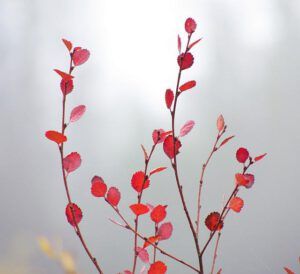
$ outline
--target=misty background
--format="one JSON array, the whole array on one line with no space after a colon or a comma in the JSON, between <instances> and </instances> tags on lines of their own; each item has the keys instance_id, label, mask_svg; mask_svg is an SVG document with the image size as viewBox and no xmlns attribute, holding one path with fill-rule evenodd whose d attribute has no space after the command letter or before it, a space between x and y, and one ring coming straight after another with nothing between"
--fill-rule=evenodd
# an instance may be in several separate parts
<instances>
[{"instance_id":1,"label":"misty background","mask_svg":"<svg viewBox=\"0 0 300 274\"><path fill-rule=\"evenodd\" d=\"M204 38L192 51L195 61L191 69L184 71L182 81L196 79L197 87L181 96L178 106L176 126L177 130L188 120L195 120L196 125L192 132L182 140L183 146L178 157L180 174L188 206L194 219L196 212L196 194L201 166L208 156L216 135L216 119L221 112L228 126L227 134L237 136L215 155L207 169L203 191L203 216L222 207L223 196L228 197L234 185L233 176L241 168L235 159L235 150L241 146L248 148L252 157L268 152L267 157L251 169L255 176L255 185L249 190L241 190L240 195L246 203L240 214L230 213L226 220L221 239L216 269L222 267L225 274L283 273L283 266L287 266L299 273L300 237L299 199L300 195L299 169L300 71L300 2L296 0L270 0L186 1L180 0L124 1L102 0L72 1L0 0L0 99L0 151L1 155L0 168L1 187L0 194L0 274L40 274L63 273L61 267L43 255L37 244L37 236L45 236L52 241L61 240L64 248L75 257L78 274L96 273L72 228L66 221L64 210L67 202L62 179L57 147L43 136L46 130L60 130L61 94L58 77L52 69L68 70L68 54L60 38L67 39L91 52L89 61L75 70L75 90L68 96L67 113L76 105L83 104L87 106L87 111L82 119L69 127L65 153L77 151L82 155L82 166L68 177L73 200L83 209L84 217L80 225L90 250L100 261L105 273L115 273L132 267L133 234L109 222L108 218L119 219L103 201L90 195L90 180L95 175L102 176L109 186L117 186L122 194L120 207L132 224L133 218L128 206L136 201L136 194L130 186L132 173L145 168L140 143L149 150L152 144L152 130L158 128L170 129L170 117L164 103L164 93L167 88L175 89L177 73L177 35L180 34L185 45L184 20L193 16L198 25L194 38ZM143 197L144 202L169 205L167 220L173 222L174 230L171 240L161 242L161 246L196 266L194 244L182 208L169 161L160 147L155 153L150 168L169 166L166 171L153 177L149 188ZM194 273L159 254L159 258L167 264L169 273ZM141 220L143 234L150 235L154 231L148 217L142 215ZM205 256L206 271L211 268L212 247ZM202 244L209 234L202 217Z\"/></svg>"}]
</instances>

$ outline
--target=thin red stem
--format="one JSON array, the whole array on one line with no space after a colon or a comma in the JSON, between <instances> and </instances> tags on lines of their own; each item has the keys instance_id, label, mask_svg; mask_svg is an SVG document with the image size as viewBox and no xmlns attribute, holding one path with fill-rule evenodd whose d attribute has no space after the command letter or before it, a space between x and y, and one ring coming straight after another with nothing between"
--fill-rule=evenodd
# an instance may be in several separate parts
<instances>
[{"instance_id":1,"label":"thin red stem","mask_svg":"<svg viewBox=\"0 0 300 274\"><path fill-rule=\"evenodd\" d=\"M149 155L145 161L144 175L145 175L142 186L142 190L141 191L138 195L137 200L138 200L138 204L141 203L142 196L144 188L144 185L148 178L147 174L148 168L148 166L154 151L158 141L153 144L153 145ZM137 257L138 255L136 249L137 251L138 236L136 233L134 236L134 258L133 262L132 273L134 274L136 270L137 261ZM139 218L138 214L135 218L134 223L135 221L135 231L138 231L138 224Z\"/></svg>"},{"instance_id":2,"label":"thin red stem","mask_svg":"<svg viewBox=\"0 0 300 274\"><path fill-rule=\"evenodd\" d=\"M200 249L195 229L192 222L189 212L187 208L183 192L183 188L180 182L178 171L177 163L176 150L175 146L176 142L175 135L175 123L176 109L178 97L180 93L179 91L179 87L181 78L182 70L182 65L180 65L180 66L177 79L173 109L171 112L172 123L172 127L173 145L174 143L173 150L174 160L172 164L172 165L175 175L176 182L181 201L185 214L189 224L190 229L192 233L197 253L197 255L199 263L200 273L203 273L203 266L200 254ZM188 51L189 44L192 34L189 34L188 37L186 48L184 53L183 58Z\"/></svg>"},{"instance_id":3,"label":"thin red stem","mask_svg":"<svg viewBox=\"0 0 300 274\"><path fill-rule=\"evenodd\" d=\"M214 251L213 260L211 271L211 274L215 273L214 272L215 265L217 257L217 252L218 248L221 235L221 232L219 232L218 235Z\"/></svg>"},{"instance_id":4,"label":"thin red stem","mask_svg":"<svg viewBox=\"0 0 300 274\"><path fill-rule=\"evenodd\" d=\"M158 242L156 242L154 247L153 254L153 264L156 260L156 254ZM158 225L159 224L155 223L155 234L153 235L157 236L158 229Z\"/></svg>"},{"instance_id":5,"label":"thin red stem","mask_svg":"<svg viewBox=\"0 0 300 274\"><path fill-rule=\"evenodd\" d=\"M100 267L98 262L96 258L92 255L85 241L78 224L76 221L74 212L73 205L70 193L67 180L67 175L63 165L64 153L64 147L63 142L59 147L60 156L61 162L61 166L64 184L68 202L70 205L74 226L73 225L76 234L80 240L81 243L86 253L96 268L98 272L98 273L102 274L104 273ZM66 100L66 96L64 93L63 97L62 106L62 118L61 133L64 134L66 127L65 118ZM74 68L72 65L72 55L70 55L71 58L70 63L69 74L71 74Z\"/></svg>"}]
</instances>

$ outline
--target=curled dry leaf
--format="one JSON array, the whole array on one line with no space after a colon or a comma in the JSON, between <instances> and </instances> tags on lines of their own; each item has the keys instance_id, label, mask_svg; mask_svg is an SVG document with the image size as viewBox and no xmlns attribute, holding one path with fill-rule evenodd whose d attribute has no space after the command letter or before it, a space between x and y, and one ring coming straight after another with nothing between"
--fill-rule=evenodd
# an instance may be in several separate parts
<instances>
[{"instance_id":1,"label":"curled dry leaf","mask_svg":"<svg viewBox=\"0 0 300 274\"><path fill-rule=\"evenodd\" d=\"M70 122L74 122L79 120L82 117L86 110L86 106L82 105L81 105L74 107L72 111L71 110L70 118Z\"/></svg>"},{"instance_id":2,"label":"curled dry leaf","mask_svg":"<svg viewBox=\"0 0 300 274\"><path fill-rule=\"evenodd\" d=\"M115 187L110 187L107 193L106 198L109 204L110 204L115 207L116 206L118 205L121 198L121 194L119 190Z\"/></svg>"},{"instance_id":3,"label":"curled dry leaf","mask_svg":"<svg viewBox=\"0 0 300 274\"><path fill-rule=\"evenodd\" d=\"M175 137L174 139L172 135L169 135L164 141L163 148L166 155L171 159L173 159L176 154L177 155L179 152L179 150L181 146L181 142ZM174 154L174 146L175 148L175 155Z\"/></svg>"},{"instance_id":4,"label":"curled dry leaf","mask_svg":"<svg viewBox=\"0 0 300 274\"><path fill-rule=\"evenodd\" d=\"M220 230L223 228L223 221L221 220L219 224L220 217L220 213L216 212L213 212L209 214L205 220L205 224L207 228L211 231Z\"/></svg>"},{"instance_id":5,"label":"curled dry leaf","mask_svg":"<svg viewBox=\"0 0 300 274\"><path fill-rule=\"evenodd\" d=\"M264 158L267 154L268 153L265 153L261 155L254 158L255 163L256 162Z\"/></svg>"},{"instance_id":6,"label":"curled dry leaf","mask_svg":"<svg viewBox=\"0 0 300 274\"><path fill-rule=\"evenodd\" d=\"M243 199L242 199L238 197L234 197L230 200L229 207L229 208L238 213L240 212L244 205L244 203Z\"/></svg>"},{"instance_id":7,"label":"curled dry leaf","mask_svg":"<svg viewBox=\"0 0 300 274\"><path fill-rule=\"evenodd\" d=\"M172 234L173 230L173 226L171 222L169 222L161 224L159 228L158 229L158 233L157 233L159 237L160 240L166 240L170 238Z\"/></svg>"},{"instance_id":8,"label":"curled dry leaf","mask_svg":"<svg viewBox=\"0 0 300 274\"><path fill-rule=\"evenodd\" d=\"M60 87L63 94L64 95L66 95L72 92L74 87L73 82L73 80L71 79L67 80L63 78L62 78L60 83Z\"/></svg>"},{"instance_id":9,"label":"curled dry leaf","mask_svg":"<svg viewBox=\"0 0 300 274\"><path fill-rule=\"evenodd\" d=\"M77 224L81 221L83 216L82 213L81 209L74 203L69 203L66 207L65 213L68 221L72 226L76 226L74 225ZM73 217L72 208L74 213L74 219Z\"/></svg>"},{"instance_id":10,"label":"curled dry leaf","mask_svg":"<svg viewBox=\"0 0 300 274\"><path fill-rule=\"evenodd\" d=\"M68 81L74 78L75 77L69 74L64 72L57 69L54 69L54 70L59 76L66 81Z\"/></svg>"},{"instance_id":11,"label":"curled dry leaf","mask_svg":"<svg viewBox=\"0 0 300 274\"><path fill-rule=\"evenodd\" d=\"M149 212L149 210L148 206L140 203L138 204L136 204L130 205L130 208L134 214L138 216L141 215L145 214Z\"/></svg>"},{"instance_id":12,"label":"curled dry leaf","mask_svg":"<svg viewBox=\"0 0 300 274\"><path fill-rule=\"evenodd\" d=\"M149 271L148 269L148 274L165 274L167 271L167 266L161 261L157 261L153 263L150 266Z\"/></svg>"},{"instance_id":13,"label":"curled dry leaf","mask_svg":"<svg viewBox=\"0 0 300 274\"><path fill-rule=\"evenodd\" d=\"M45 133L46 138L47 138L52 141L58 144L58 145L62 143L67 141L67 137L61 133L56 131L50 130Z\"/></svg>"},{"instance_id":14,"label":"curled dry leaf","mask_svg":"<svg viewBox=\"0 0 300 274\"><path fill-rule=\"evenodd\" d=\"M144 172L143 171L139 171L135 173L134 173L131 180L131 184L134 189L139 193L143 190L149 187L150 183L150 180L147 178L146 177Z\"/></svg>"},{"instance_id":15,"label":"curled dry leaf","mask_svg":"<svg viewBox=\"0 0 300 274\"><path fill-rule=\"evenodd\" d=\"M153 244L158 241L159 241L160 237L159 239L159 236L152 236L148 238L147 241L144 242L143 248L145 248L149 246L151 242L152 245Z\"/></svg>"},{"instance_id":16,"label":"curled dry leaf","mask_svg":"<svg viewBox=\"0 0 300 274\"><path fill-rule=\"evenodd\" d=\"M188 90L196 86L196 81L192 80L193 81L189 81L180 86L179 89L181 92Z\"/></svg>"},{"instance_id":17,"label":"curled dry leaf","mask_svg":"<svg viewBox=\"0 0 300 274\"><path fill-rule=\"evenodd\" d=\"M196 123L192 120L187 121L185 124L184 124L180 130L180 132L179 136L182 137L188 134L193 128L195 124Z\"/></svg>"},{"instance_id":18,"label":"curled dry leaf","mask_svg":"<svg viewBox=\"0 0 300 274\"><path fill-rule=\"evenodd\" d=\"M190 68L193 65L194 59L193 55L189 52L185 53L183 53L178 56L177 60L178 64L182 71L183 70Z\"/></svg>"},{"instance_id":19,"label":"curled dry leaf","mask_svg":"<svg viewBox=\"0 0 300 274\"><path fill-rule=\"evenodd\" d=\"M249 157L249 153L247 149L242 147L240 148L236 151L236 157L237 161L241 163L245 163L246 161Z\"/></svg>"},{"instance_id":20,"label":"curled dry leaf","mask_svg":"<svg viewBox=\"0 0 300 274\"><path fill-rule=\"evenodd\" d=\"M76 152L72 152L63 159L63 166L65 170L69 173L74 171L78 168L80 167L81 163L81 156Z\"/></svg>"},{"instance_id":21,"label":"curled dry leaf","mask_svg":"<svg viewBox=\"0 0 300 274\"><path fill-rule=\"evenodd\" d=\"M190 34L194 32L196 29L197 25L194 19L190 18L187 18L185 22L185 28L186 32Z\"/></svg>"},{"instance_id":22,"label":"curled dry leaf","mask_svg":"<svg viewBox=\"0 0 300 274\"><path fill-rule=\"evenodd\" d=\"M64 44L70 53L71 49L72 51L72 47L73 47L71 42L63 38L62 40Z\"/></svg>"},{"instance_id":23,"label":"curled dry leaf","mask_svg":"<svg viewBox=\"0 0 300 274\"><path fill-rule=\"evenodd\" d=\"M217 128L220 133L224 128L225 124L224 120L223 115L220 115L217 120Z\"/></svg>"},{"instance_id":24,"label":"curled dry leaf","mask_svg":"<svg viewBox=\"0 0 300 274\"><path fill-rule=\"evenodd\" d=\"M94 176L92 179L91 184L92 182L91 191L92 195L96 197L104 197L107 191L107 186L104 182L102 178L98 176Z\"/></svg>"},{"instance_id":25,"label":"curled dry leaf","mask_svg":"<svg viewBox=\"0 0 300 274\"><path fill-rule=\"evenodd\" d=\"M89 59L90 53L87 49L75 48L73 53L72 58L74 65L77 66L81 65L87 61Z\"/></svg>"},{"instance_id":26,"label":"curled dry leaf","mask_svg":"<svg viewBox=\"0 0 300 274\"><path fill-rule=\"evenodd\" d=\"M156 223L158 223L164 220L167 214L166 209L167 206L157 205L159 206L154 207L150 215L152 221Z\"/></svg>"},{"instance_id":27,"label":"curled dry leaf","mask_svg":"<svg viewBox=\"0 0 300 274\"><path fill-rule=\"evenodd\" d=\"M174 97L174 94L172 90L171 89L167 89L165 93L165 100L167 108L170 109L172 105Z\"/></svg>"},{"instance_id":28,"label":"curled dry leaf","mask_svg":"<svg viewBox=\"0 0 300 274\"><path fill-rule=\"evenodd\" d=\"M160 167L158 168L157 168L151 171L149 175L149 177L156 173L158 173L166 169L166 167Z\"/></svg>"}]
</instances>

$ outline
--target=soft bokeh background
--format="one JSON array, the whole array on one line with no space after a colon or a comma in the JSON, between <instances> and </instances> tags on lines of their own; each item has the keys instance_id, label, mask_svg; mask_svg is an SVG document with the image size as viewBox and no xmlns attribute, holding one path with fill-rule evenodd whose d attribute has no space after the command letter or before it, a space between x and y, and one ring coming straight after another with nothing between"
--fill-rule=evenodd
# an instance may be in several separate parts
<instances>
[{"instance_id":1,"label":"soft bokeh background","mask_svg":"<svg viewBox=\"0 0 300 274\"><path fill-rule=\"evenodd\" d=\"M207 170L203 214L220 209L223 195L228 196L233 186L233 174L241 169L235 160L235 150L240 146L246 146L254 156L268 151L268 157L254 168L256 183L252 189L241 193L246 203L241 214L230 214L221 239L217 267L222 267L224 274L282 273L286 264L299 273L300 234L299 201L300 195L299 168L299 137L300 15L300 2L296 0L262 0L196 1L170 0L134 1L92 0L80 1L0 0L1 63L0 68L0 106L1 148L0 176L1 180L0 201L0 274L38 274L63 273L59 265L45 257L38 248L36 237L43 235L53 241L61 238L64 248L74 255L79 273L96 273L65 218L64 211L66 203L57 148L44 137L45 130L60 128L61 96L58 77L52 68L66 70L68 63L67 53L60 39L64 37L92 51L90 60L76 71L75 90L68 98L68 111L77 104L86 104L87 114L68 130L69 139L65 152L79 151L83 159L82 167L70 176L70 188L75 201L81 206L85 216L80 226L92 251L101 260L106 273L116 273L132 266L132 235L108 221L108 217L117 218L105 203L90 196L90 178L97 173L110 185L116 185L122 192L121 208L131 217L127 207L137 199L129 184L133 172L143 168L141 142L149 149L152 143L151 135L153 128L170 128L170 118L164 103L165 88L174 88L177 72L177 33L185 37L183 25L185 19L191 15L198 23L196 35L205 39L193 50L195 65L183 74L183 80L197 79L198 87L182 96L178 105L177 128L190 118L196 120L196 127L184 140L179 159L180 172L189 207L194 217L197 185L201 165L207 156L216 134L215 122L218 115L222 112L228 125L228 134L235 134L236 138L216 155ZM194 246L178 197L172 172L168 170L152 179L152 187L145 194L145 202L168 204L168 220L172 221L175 229L172 239L163 243L163 247L196 264ZM169 267L169 273L192 273L180 265L160 256ZM153 159L152 167L170 164L160 148ZM208 252L204 259L208 269L212 256ZM201 231L202 240L208 237L207 229ZM145 233L150 223L145 218Z\"/></svg>"}]
</instances>

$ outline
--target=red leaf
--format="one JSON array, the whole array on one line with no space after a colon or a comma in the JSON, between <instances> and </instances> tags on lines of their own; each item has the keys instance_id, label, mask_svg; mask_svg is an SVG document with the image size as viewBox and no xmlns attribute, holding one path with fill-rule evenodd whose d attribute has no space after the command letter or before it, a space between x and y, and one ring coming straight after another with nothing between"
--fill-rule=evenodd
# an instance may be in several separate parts
<instances>
[{"instance_id":1,"label":"red leaf","mask_svg":"<svg viewBox=\"0 0 300 274\"><path fill-rule=\"evenodd\" d=\"M162 136L165 131L162 129L157 129L153 131L152 136L153 142L159 144L157 143L161 143L165 140L164 139Z\"/></svg>"},{"instance_id":2,"label":"red leaf","mask_svg":"<svg viewBox=\"0 0 300 274\"><path fill-rule=\"evenodd\" d=\"M195 124L195 122L191 120L188 121L184 124L180 130L180 132L179 136L182 137L188 134L193 128Z\"/></svg>"},{"instance_id":3,"label":"red leaf","mask_svg":"<svg viewBox=\"0 0 300 274\"><path fill-rule=\"evenodd\" d=\"M74 171L78 168L80 167L81 163L81 159L80 155L76 152L72 152L63 159L63 166L65 170L69 173Z\"/></svg>"},{"instance_id":4,"label":"red leaf","mask_svg":"<svg viewBox=\"0 0 300 274\"><path fill-rule=\"evenodd\" d=\"M157 168L151 171L149 177L154 174L162 171L166 169L166 167L161 167Z\"/></svg>"},{"instance_id":5,"label":"red leaf","mask_svg":"<svg viewBox=\"0 0 300 274\"><path fill-rule=\"evenodd\" d=\"M205 220L205 224L210 231L221 230L223 227L223 221L222 221L219 223L220 215L218 212L213 212L209 214ZM218 224L218 227L217 226Z\"/></svg>"},{"instance_id":6,"label":"red leaf","mask_svg":"<svg viewBox=\"0 0 300 274\"><path fill-rule=\"evenodd\" d=\"M161 132L160 138L164 140L165 140L165 139L168 135L172 134L172 131L167 131L162 133Z\"/></svg>"},{"instance_id":7,"label":"red leaf","mask_svg":"<svg viewBox=\"0 0 300 274\"><path fill-rule=\"evenodd\" d=\"M65 80L66 81L68 81L74 78L75 77L69 74L64 72L57 69L54 69L54 70L57 74L61 76L61 78Z\"/></svg>"},{"instance_id":8,"label":"red leaf","mask_svg":"<svg viewBox=\"0 0 300 274\"><path fill-rule=\"evenodd\" d=\"M153 244L159 240L159 236L152 236L148 238L147 241L144 242L143 248L145 248L149 246L151 242Z\"/></svg>"},{"instance_id":9,"label":"red leaf","mask_svg":"<svg viewBox=\"0 0 300 274\"><path fill-rule=\"evenodd\" d=\"M69 52L70 50L71 52L73 45L72 47L72 43L69 41L63 38L62 40Z\"/></svg>"},{"instance_id":10,"label":"red leaf","mask_svg":"<svg viewBox=\"0 0 300 274\"><path fill-rule=\"evenodd\" d=\"M62 143L67 141L67 137L61 133L56 131L50 130L45 133L45 135L48 139L57 143L58 145Z\"/></svg>"},{"instance_id":11,"label":"red leaf","mask_svg":"<svg viewBox=\"0 0 300 274\"><path fill-rule=\"evenodd\" d=\"M149 271L148 269L148 274L165 274L167 271L167 267L164 263L160 261L157 261L150 265Z\"/></svg>"},{"instance_id":12,"label":"red leaf","mask_svg":"<svg viewBox=\"0 0 300 274\"><path fill-rule=\"evenodd\" d=\"M134 173L131 180L131 184L134 189L139 193L144 189L148 188L150 184L150 180L145 178L145 175L143 171L139 171L135 173Z\"/></svg>"},{"instance_id":13,"label":"red leaf","mask_svg":"<svg viewBox=\"0 0 300 274\"><path fill-rule=\"evenodd\" d=\"M116 206L117 206L121 198L121 195L119 190L115 187L110 187L107 193L106 198L109 203L110 204L115 207Z\"/></svg>"},{"instance_id":14,"label":"red leaf","mask_svg":"<svg viewBox=\"0 0 300 274\"><path fill-rule=\"evenodd\" d=\"M219 147L219 148L224 145L233 138L236 136L231 136L227 138L222 141Z\"/></svg>"},{"instance_id":15,"label":"red leaf","mask_svg":"<svg viewBox=\"0 0 300 274\"><path fill-rule=\"evenodd\" d=\"M185 28L186 32L190 34L194 32L196 29L197 25L194 19L190 18L188 18L187 20L186 18L185 24Z\"/></svg>"},{"instance_id":16,"label":"red leaf","mask_svg":"<svg viewBox=\"0 0 300 274\"><path fill-rule=\"evenodd\" d=\"M129 270L123 270L125 271L121 274L134 274Z\"/></svg>"},{"instance_id":17,"label":"red leaf","mask_svg":"<svg viewBox=\"0 0 300 274\"><path fill-rule=\"evenodd\" d=\"M167 89L165 93L165 100L167 108L170 109L172 105L174 97L174 94L172 90L171 89Z\"/></svg>"},{"instance_id":18,"label":"red leaf","mask_svg":"<svg viewBox=\"0 0 300 274\"><path fill-rule=\"evenodd\" d=\"M149 212L149 210L148 206L140 203L141 204L136 204L130 205L130 209L132 210L134 214L138 216L141 215L145 214Z\"/></svg>"},{"instance_id":19,"label":"red leaf","mask_svg":"<svg viewBox=\"0 0 300 274\"><path fill-rule=\"evenodd\" d=\"M229 207L229 208L238 213L239 212L240 212L244 205L244 203L243 199L242 199L238 197L234 197L230 200Z\"/></svg>"},{"instance_id":20,"label":"red leaf","mask_svg":"<svg viewBox=\"0 0 300 274\"><path fill-rule=\"evenodd\" d=\"M251 188L254 183L254 181L255 179L253 174L244 174L245 177L248 181L245 185L246 188Z\"/></svg>"},{"instance_id":21,"label":"red leaf","mask_svg":"<svg viewBox=\"0 0 300 274\"><path fill-rule=\"evenodd\" d=\"M284 267L284 271L285 270L287 274L295 274L295 272L294 272L290 269L288 267Z\"/></svg>"},{"instance_id":22,"label":"red leaf","mask_svg":"<svg viewBox=\"0 0 300 274\"><path fill-rule=\"evenodd\" d=\"M85 112L86 110L86 106L82 105L80 105L76 107L71 111L70 120L70 122L74 122L80 119Z\"/></svg>"},{"instance_id":23,"label":"red leaf","mask_svg":"<svg viewBox=\"0 0 300 274\"><path fill-rule=\"evenodd\" d=\"M81 65L87 61L89 59L90 53L87 49L81 49L82 48L75 50L75 48L72 56L72 58L73 62L75 66L77 66Z\"/></svg>"},{"instance_id":24,"label":"red leaf","mask_svg":"<svg viewBox=\"0 0 300 274\"><path fill-rule=\"evenodd\" d=\"M81 209L74 203L69 203L66 207L65 213L68 221L72 226L76 226L74 225L77 224L81 221L83 216L82 213ZM73 214L74 212L74 217L73 219ZM73 213L72 214L72 210L73 208Z\"/></svg>"},{"instance_id":25,"label":"red leaf","mask_svg":"<svg viewBox=\"0 0 300 274\"><path fill-rule=\"evenodd\" d=\"M267 154L268 153L265 153L261 155L254 158L255 163L256 162L264 158Z\"/></svg>"},{"instance_id":26,"label":"red leaf","mask_svg":"<svg viewBox=\"0 0 300 274\"><path fill-rule=\"evenodd\" d=\"M220 115L217 120L217 128L220 133L224 128L225 124L224 119L222 115Z\"/></svg>"},{"instance_id":27,"label":"red leaf","mask_svg":"<svg viewBox=\"0 0 300 274\"><path fill-rule=\"evenodd\" d=\"M172 234L173 231L173 227L171 223L169 222L161 224L159 228L158 229L158 235L160 240L166 240L170 238Z\"/></svg>"},{"instance_id":28,"label":"red leaf","mask_svg":"<svg viewBox=\"0 0 300 274\"><path fill-rule=\"evenodd\" d=\"M147 250L143 248L139 247L137 247L136 250L137 253L139 258L145 263L149 263L149 255Z\"/></svg>"},{"instance_id":29,"label":"red leaf","mask_svg":"<svg viewBox=\"0 0 300 274\"><path fill-rule=\"evenodd\" d=\"M222 270L222 268L220 268L216 274L221 274Z\"/></svg>"},{"instance_id":30,"label":"red leaf","mask_svg":"<svg viewBox=\"0 0 300 274\"><path fill-rule=\"evenodd\" d=\"M181 142L175 137L174 139L172 135L169 135L165 140L163 146L164 151L167 156L171 159L173 159L175 155L174 154L174 149L175 151L176 156L179 152L180 146L181 148ZM175 146L175 150L174 148Z\"/></svg>"},{"instance_id":31,"label":"red leaf","mask_svg":"<svg viewBox=\"0 0 300 274\"><path fill-rule=\"evenodd\" d=\"M74 88L73 81L72 79L67 80L63 78L62 78L60 83L60 87L63 94L66 95L72 92L73 88Z\"/></svg>"},{"instance_id":32,"label":"red leaf","mask_svg":"<svg viewBox=\"0 0 300 274\"><path fill-rule=\"evenodd\" d=\"M237 161L241 163L245 163L246 161L249 157L249 153L247 149L242 147L238 149L236 153L236 157Z\"/></svg>"},{"instance_id":33,"label":"red leaf","mask_svg":"<svg viewBox=\"0 0 300 274\"><path fill-rule=\"evenodd\" d=\"M179 90L182 92L192 88L196 86L196 81L192 80L193 81L189 81L179 87Z\"/></svg>"},{"instance_id":34,"label":"red leaf","mask_svg":"<svg viewBox=\"0 0 300 274\"><path fill-rule=\"evenodd\" d=\"M182 71L183 70L190 68L193 65L194 59L193 55L191 53L187 52L188 53L183 53L178 56L177 60L178 64Z\"/></svg>"},{"instance_id":35,"label":"red leaf","mask_svg":"<svg viewBox=\"0 0 300 274\"><path fill-rule=\"evenodd\" d=\"M179 35L178 36L178 49L179 55L181 52L181 39Z\"/></svg>"},{"instance_id":36,"label":"red leaf","mask_svg":"<svg viewBox=\"0 0 300 274\"><path fill-rule=\"evenodd\" d=\"M243 174L239 173L235 174L235 176L236 184L240 186L247 186L249 184L249 180L248 177Z\"/></svg>"},{"instance_id":37,"label":"red leaf","mask_svg":"<svg viewBox=\"0 0 300 274\"><path fill-rule=\"evenodd\" d=\"M158 223L164 220L167 214L166 209L167 206L157 205L159 206L154 207L150 215L151 218L153 222Z\"/></svg>"},{"instance_id":38,"label":"red leaf","mask_svg":"<svg viewBox=\"0 0 300 274\"><path fill-rule=\"evenodd\" d=\"M91 184L92 182L91 191L92 195L96 197L104 197L107 191L107 186L104 182L102 178L98 176L94 176L92 179Z\"/></svg>"},{"instance_id":39,"label":"red leaf","mask_svg":"<svg viewBox=\"0 0 300 274\"><path fill-rule=\"evenodd\" d=\"M193 47L199 42L203 39L201 38L195 41L189 45L188 49L191 50L192 48Z\"/></svg>"}]
</instances>

